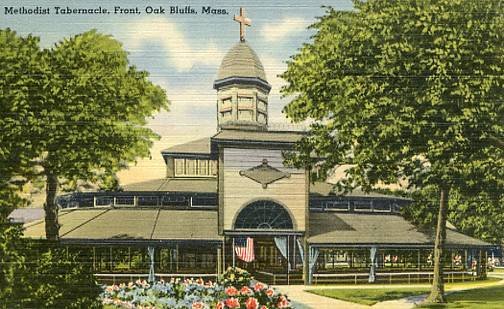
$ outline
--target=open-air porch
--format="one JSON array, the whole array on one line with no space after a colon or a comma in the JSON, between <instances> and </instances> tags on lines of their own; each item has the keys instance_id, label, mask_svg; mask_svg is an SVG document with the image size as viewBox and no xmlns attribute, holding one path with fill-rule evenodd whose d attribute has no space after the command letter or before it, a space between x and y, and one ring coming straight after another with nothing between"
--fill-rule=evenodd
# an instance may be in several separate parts
<instances>
[{"instance_id":1,"label":"open-air porch","mask_svg":"<svg viewBox=\"0 0 504 309\"><path fill-rule=\"evenodd\" d=\"M61 244L81 253L84 262L90 263L99 281L121 282L144 278L168 279L173 277L214 279L229 266L235 266L249 270L258 279L271 284L296 284L351 283L355 284L372 282L383 283L409 283L431 281L433 268L432 257L433 240L429 233L420 231L399 215L354 213L311 213L308 234L290 229L241 229L225 231L223 236L218 234L217 211L209 210L178 210L159 208L92 208L61 211L59 215ZM446 247L444 254L444 273L447 281L474 280L485 277L488 244L448 228ZM250 237L253 241L254 260L247 262L242 261L236 254L236 240ZM43 239L45 234L43 219L25 225L25 236L34 239Z\"/></svg>"}]
</instances>

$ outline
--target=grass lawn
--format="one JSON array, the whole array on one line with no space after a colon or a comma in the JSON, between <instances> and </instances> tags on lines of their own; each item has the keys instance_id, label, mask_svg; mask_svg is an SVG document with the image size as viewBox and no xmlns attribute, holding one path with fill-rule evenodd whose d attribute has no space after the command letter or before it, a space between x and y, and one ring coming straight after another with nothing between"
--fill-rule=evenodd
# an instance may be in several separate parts
<instances>
[{"instance_id":1,"label":"grass lawn","mask_svg":"<svg viewBox=\"0 0 504 309\"><path fill-rule=\"evenodd\" d=\"M498 273L504 273L504 267L499 267L501 268L494 268L493 272Z\"/></svg>"},{"instance_id":2,"label":"grass lawn","mask_svg":"<svg viewBox=\"0 0 504 309\"><path fill-rule=\"evenodd\" d=\"M496 283L502 280L501 278L490 277L486 277L488 278L484 280L468 281L464 282L448 283L445 284L445 289L448 290L467 288L477 288L495 285L495 283Z\"/></svg>"},{"instance_id":3,"label":"grass lawn","mask_svg":"<svg viewBox=\"0 0 504 309\"><path fill-rule=\"evenodd\" d=\"M498 286L494 286L463 291L455 292L448 295L447 298L448 304L444 305L424 305L420 308L473 308L496 309L500 309L504 308L504 285L500 285Z\"/></svg>"},{"instance_id":4,"label":"grass lawn","mask_svg":"<svg viewBox=\"0 0 504 309\"><path fill-rule=\"evenodd\" d=\"M370 285L366 285L366 288L353 288L346 289L336 288L329 288L311 289L307 291L318 295L366 305L374 305L375 303L430 293L430 285L417 286L413 287L394 287L394 285L378 288L367 288ZM445 289L449 291L449 290L465 288L474 288L479 290L486 288L493 287L495 283L501 280L496 278L488 278L487 280L479 281L473 281L454 283L449 283L445 284ZM466 308L464 307L457 307L436 306L428 308ZM504 303L502 303L497 307L488 307L491 308L504 308ZM503 298L504 296L504 285L501 291Z\"/></svg>"},{"instance_id":5,"label":"grass lawn","mask_svg":"<svg viewBox=\"0 0 504 309\"><path fill-rule=\"evenodd\" d=\"M379 302L396 299L428 293L429 289L427 288L385 288L369 289L322 289L306 290L317 295L329 297L351 302L367 305L371 306Z\"/></svg>"}]
</instances>

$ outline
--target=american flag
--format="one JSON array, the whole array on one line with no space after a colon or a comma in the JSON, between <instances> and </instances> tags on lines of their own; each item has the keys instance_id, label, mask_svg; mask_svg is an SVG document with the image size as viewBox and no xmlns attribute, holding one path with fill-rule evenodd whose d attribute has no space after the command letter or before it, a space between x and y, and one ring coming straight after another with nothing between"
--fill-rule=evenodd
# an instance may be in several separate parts
<instances>
[{"instance_id":1,"label":"american flag","mask_svg":"<svg viewBox=\"0 0 504 309\"><path fill-rule=\"evenodd\" d=\"M235 241L235 252L238 258L246 262L251 262L255 259L254 250L254 243L252 238L248 237L246 238L236 238Z\"/></svg>"}]
</instances>

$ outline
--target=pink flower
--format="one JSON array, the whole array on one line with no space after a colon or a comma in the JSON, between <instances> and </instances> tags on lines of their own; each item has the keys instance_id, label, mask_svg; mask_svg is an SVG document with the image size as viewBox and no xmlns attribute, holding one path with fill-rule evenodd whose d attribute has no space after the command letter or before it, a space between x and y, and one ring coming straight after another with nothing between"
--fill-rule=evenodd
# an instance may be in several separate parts
<instances>
[{"instance_id":1,"label":"pink flower","mask_svg":"<svg viewBox=\"0 0 504 309\"><path fill-rule=\"evenodd\" d=\"M264 284L260 282L257 282L254 287L254 290L257 291L255 292L260 291L264 289L268 287Z\"/></svg>"},{"instance_id":2,"label":"pink flower","mask_svg":"<svg viewBox=\"0 0 504 309\"><path fill-rule=\"evenodd\" d=\"M252 297L249 297L246 301L246 309L257 309L259 305L257 299Z\"/></svg>"},{"instance_id":3,"label":"pink flower","mask_svg":"<svg viewBox=\"0 0 504 309\"><path fill-rule=\"evenodd\" d=\"M230 308L238 308L240 307L240 303L239 303L238 299L232 297L225 300L225 305Z\"/></svg>"},{"instance_id":4,"label":"pink flower","mask_svg":"<svg viewBox=\"0 0 504 309\"><path fill-rule=\"evenodd\" d=\"M218 304L217 302L216 309L224 309L225 305L223 302L219 302Z\"/></svg>"},{"instance_id":5,"label":"pink flower","mask_svg":"<svg viewBox=\"0 0 504 309\"><path fill-rule=\"evenodd\" d=\"M194 302L192 305L192 309L202 309L206 308L206 306L203 302L197 301L199 302Z\"/></svg>"},{"instance_id":6,"label":"pink flower","mask_svg":"<svg viewBox=\"0 0 504 309\"><path fill-rule=\"evenodd\" d=\"M263 305L259 308L262 309L269 309L264 305Z\"/></svg>"},{"instance_id":7,"label":"pink flower","mask_svg":"<svg viewBox=\"0 0 504 309\"><path fill-rule=\"evenodd\" d=\"M240 290L240 294L245 295L252 295L253 293L253 292L249 287L245 286L243 286Z\"/></svg>"},{"instance_id":8,"label":"pink flower","mask_svg":"<svg viewBox=\"0 0 504 309\"><path fill-rule=\"evenodd\" d=\"M282 295L279 298L277 305L278 308L286 308L290 306L290 304L286 297Z\"/></svg>"},{"instance_id":9,"label":"pink flower","mask_svg":"<svg viewBox=\"0 0 504 309\"><path fill-rule=\"evenodd\" d=\"M225 294L229 296L234 296L238 294L238 290L234 287L232 286L225 289Z\"/></svg>"},{"instance_id":10,"label":"pink flower","mask_svg":"<svg viewBox=\"0 0 504 309\"><path fill-rule=\"evenodd\" d=\"M269 297L272 297L274 294L274 290L270 288L268 288L265 293L267 293L265 294Z\"/></svg>"}]
</instances>

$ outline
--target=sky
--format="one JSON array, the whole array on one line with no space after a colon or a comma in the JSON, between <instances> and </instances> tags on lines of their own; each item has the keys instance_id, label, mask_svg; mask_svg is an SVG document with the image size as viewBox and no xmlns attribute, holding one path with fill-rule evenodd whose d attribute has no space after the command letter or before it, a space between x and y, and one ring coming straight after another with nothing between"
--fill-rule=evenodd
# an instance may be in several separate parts
<instances>
[{"instance_id":1,"label":"sky","mask_svg":"<svg viewBox=\"0 0 504 309\"><path fill-rule=\"evenodd\" d=\"M212 135L216 130L216 93L212 86L220 63L226 52L239 41L239 24L233 21L233 15L238 15L240 6L244 8L246 16L252 20L252 26L246 28L246 39L259 56L265 69L268 81L273 86L269 96L269 121L274 129L289 129L289 122L281 112L289 98L281 98L279 90L284 81L277 76L286 69L285 61L295 54L304 42L309 42L313 30L306 28L325 13L323 6L330 6L340 10L352 10L352 0L298 0L264 1L201 0L195 1L169 0L64 1L34 0L2 0L0 7L0 28L9 27L21 35L31 34L40 37L42 47L49 47L61 40L91 29L111 35L123 44L129 55L130 64L150 73L150 80L164 88L171 103L169 111L162 111L150 119L148 126L161 136L161 140L155 143L151 151L151 158L142 159L128 169L119 173L121 183L125 184L164 177L165 171L164 162L160 153L162 149L198 138ZM92 15L56 15L55 6L65 8L107 8L112 14ZM50 8L51 15L5 15L5 7L23 7L33 9L38 6L42 8ZM189 5L197 11L198 15L178 14L169 14L171 7L177 6L181 9ZM116 6L126 9L138 7L141 14L126 15L113 13ZM207 15L201 12L203 6L226 10L229 14ZM164 7L166 14L148 14L144 11L148 7L156 8Z\"/></svg>"}]
</instances>

